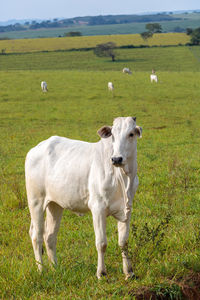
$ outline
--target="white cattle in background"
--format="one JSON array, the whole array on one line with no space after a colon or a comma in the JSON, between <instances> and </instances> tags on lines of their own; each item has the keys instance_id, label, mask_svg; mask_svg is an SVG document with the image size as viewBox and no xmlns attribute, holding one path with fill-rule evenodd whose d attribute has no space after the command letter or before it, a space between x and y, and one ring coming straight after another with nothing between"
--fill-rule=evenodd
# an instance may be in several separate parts
<instances>
[{"instance_id":1,"label":"white cattle in background","mask_svg":"<svg viewBox=\"0 0 200 300\"><path fill-rule=\"evenodd\" d=\"M114 86L112 82L108 82L108 90L113 91L114 90Z\"/></svg>"},{"instance_id":2,"label":"white cattle in background","mask_svg":"<svg viewBox=\"0 0 200 300\"><path fill-rule=\"evenodd\" d=\"M127 74L131 75L132 73L132 71L128 68L123 68L122 72L126 74Z\"/></svg>"},{"instance_id":3,"label":"white cattle in background","mask_svg":"<svg viewBox=\"0 0 200 300\"><path fill-rule=\"evenodd\" d=\"M56 264L56 247L57 235L62 215L63 209L68 209L74 212L82 214L88 211L92 213L96 244L98 255L97 277L99 278L106 273L104 261L104 256L107 244L106 233L106 217L113 216L118 222L118 242L122 252L123 264L123 268L126 278L133 276L131 261L128 255L128 240L133 198L138 187L137 166L137 137L141 137L142 131L141 127L137 126L135 117L119 117L114 120L112 127L106 125L97 131L102 140L95 143L91 143L55 136L43 141L29 151L26 158L25 167L26 188L31 219L30 234L38 269L42 271L42 252L43 238L45 243L48 257L53 264ZM45 210L46 212L46 218L44 223Z\"/></svg>"},{"instance_id":4,"label":"white cattle in background","mask_svg":"<svg viewBox=\"0 0 200 300\"><path fill-rule=\"evenodd\" d=\"M47 83L44 81L42 81L41 84L41 88L43 92L47 92L48 91L47 87Z\"/></svg>"},{"instance_id":5,"label":"white cattle in background","mask_svg":"<svg viewBox=\"0 0 200 300\"><path fill-rule=\"evenodd\" d=\"M151 84L154 80L157 84L158 80L158 79L157 75L153 74L151 74L150 76Z\"/></svg>"}]
</instances>

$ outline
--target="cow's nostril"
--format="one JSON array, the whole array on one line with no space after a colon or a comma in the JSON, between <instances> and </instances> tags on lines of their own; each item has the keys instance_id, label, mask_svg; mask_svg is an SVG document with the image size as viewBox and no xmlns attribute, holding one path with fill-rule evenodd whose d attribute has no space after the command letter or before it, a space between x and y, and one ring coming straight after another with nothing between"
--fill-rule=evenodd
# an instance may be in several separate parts
<instances>
[{"instance_id":1,"label":"cow's nostril","mask_svg":"<svg viewBox=\"0 0 200 300\"><path fill-rule=\"evenodd\" d=\"M122 157L118 157L118 163L122 163Z\"/></svg>"},{"instance_id":2,"label":"cow's nostril","mask_svg":"<svg viewBox=\"0 0 200 300\"><path fill-rule=\"evenodd\" d=\"M121 157L112 157L112 162L115 166L115 164L118 165L116 164L121 164L123 160L123 158Z\"/></svg>"}]
</instances>

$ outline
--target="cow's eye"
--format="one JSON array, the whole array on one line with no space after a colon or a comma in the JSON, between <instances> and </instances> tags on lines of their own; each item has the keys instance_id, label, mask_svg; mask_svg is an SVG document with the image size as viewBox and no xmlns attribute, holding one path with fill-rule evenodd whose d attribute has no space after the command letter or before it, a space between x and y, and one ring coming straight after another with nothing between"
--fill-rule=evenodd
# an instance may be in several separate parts
<instances>
[{"instance_id":1,"label":"cow's eye","mask_svg":"<svg viewBox=\"0 0 200 300\"><path fill-rule=\"evenodd\" d=\"M131 133L130 132L129 137L133 137L134 135L135 134Z\"/></svg>"}]
</instances>

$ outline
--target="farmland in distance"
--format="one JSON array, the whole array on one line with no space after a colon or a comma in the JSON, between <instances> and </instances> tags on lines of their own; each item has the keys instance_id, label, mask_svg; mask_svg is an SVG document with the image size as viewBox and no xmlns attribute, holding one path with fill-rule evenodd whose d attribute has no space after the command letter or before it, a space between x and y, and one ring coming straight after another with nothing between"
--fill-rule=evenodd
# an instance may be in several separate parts
<instances>
[{"instance_id":1,"label":"farmland in distance","mask_svg":"<svg viewBox=\"0 0 200 300\"><path fill-rule=\"evenodd\" d=\"M47 29L43 28L34 30L30 30L5 32L0 32L0 38L4 38L7 37L13 39L24 39L41 38L56 37L63 36L66 32L75 31L79 31L84 36L109 35L137 34L145 31L145 27L147 22L133 22L135 23L121 24L99 25L88 26L86 25L75 25L66 27L56 28L49 28ZM200 13L185 13L181 14L175 14L171 15L175 20L165 21L161 21L159 22L161 25L164 33L169 32L185 32L187 28L195 28L199 27L200 19Z\"/></svg>"},{"instance_id":2,"label":"farmland in distance","mask_svg":"<svg viewBox=\"0 0 200 300\"><path fill-rule=\"evenodd\" d=\"M166 34L155 34L148 41L144 41L139 34L115 35L111 35L80 37L53 38L47 38L15 40L0 40L0 53L3 48L6 53L13 53L36 52L47 51L66 50L77 49L92 48L101 43L112 42L116 43L118 47L126 45L141 46L139 45L154 46L163 46L185 44L190 41L190 37L183 33L170 33Z\"/></svg>"}]
</instances>

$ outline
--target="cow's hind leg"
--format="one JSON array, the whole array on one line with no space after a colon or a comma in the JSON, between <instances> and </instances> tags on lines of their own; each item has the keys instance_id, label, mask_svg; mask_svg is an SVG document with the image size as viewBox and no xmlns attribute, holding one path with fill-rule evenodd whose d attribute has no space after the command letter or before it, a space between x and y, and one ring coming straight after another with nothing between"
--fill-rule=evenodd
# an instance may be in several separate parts
<instances>
[{"instance_id":1,"label":"cow's hind leg","mask_svg":"<svg viewBox=\"0 0 200 300\"><path fill-rule=\"evenodd\" d=\"M106 275L106 270L104 260L104 256L106 249L107 245L106 232L106 218L105 211L97 208L92 210L93 222L95 234L96 246L98 254L97 276L99 280L103 275Z\"/></svg>"},{"instance_id":2,"label":"cow's hind leg","mask_svg":"<svg viewBox=\"0 0 200 300\"><path fill-rule=\"evenodd\" d=\"M42 271L42 251L43 237L44 217L43 209L42 205L42 201L34 200L32 201L31 202L31 206L29 206L31 217L31 223L29 232L32 242L35 257L39 271Z\"/></svg>"},{"instance_id":3,"label":"cow's hind leg","mask_svg":"<svg viewBox=\"0 0 200 300\"><path fill-rule=\"evenodd\" d=\"M57 264L56 251L57 235L59 228L63 210L60 206L53 202L50 202L47 207L46 210L46 216L44 234L44 239L48 257L50 262L54 265L56 265Z\"/></svg>"},{"instance_id":4,"label":"cow's hind leg","mask_svg":"<svg viewBox=\"0 0 200 300\"><path fill-rule=\"evenodd\" d=\"M131 259L129 258L128 249L128 241L129 233L130 215L128 219L125 223L123 222L118 222L118 242L121 249L122 254L123 266L123 271L125 275L126 279L127 279L134 276L134 274L132 268Z\"/></svg>"}]
</instances>

